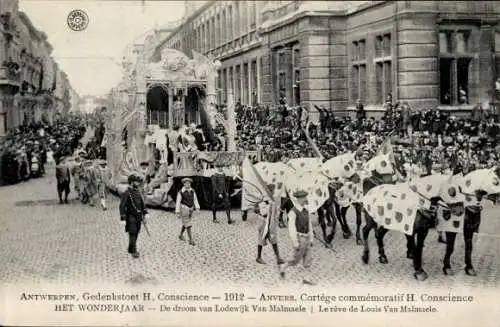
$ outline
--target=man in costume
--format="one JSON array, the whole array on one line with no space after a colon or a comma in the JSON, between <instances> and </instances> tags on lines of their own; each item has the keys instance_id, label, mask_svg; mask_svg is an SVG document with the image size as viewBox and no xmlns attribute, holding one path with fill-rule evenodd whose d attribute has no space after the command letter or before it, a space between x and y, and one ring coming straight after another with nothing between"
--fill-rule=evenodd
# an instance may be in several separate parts
<instances>
[{"instance_id":1,"label":"man in costume","mask_svg":"<svg viewBox=\"0 0 500 327\"><path fill-rule=\"evenodd\" d=\"M180 241L184 241L184 232L187 231L188 236L190 245L194 246L195 244L192 237L192 218L194 210L198 211L200 210L200 206L195 192L191 185L193 181L191 178L183 178L182 182L184 186L178 193L177 195L175 212L178 217L182 219L182 228L179 237Z\"/></svg>"},{"instance_id":2,"label":"man in costume","mask_svg":"<svg viewBox=\"0 0 500 327\"><path fill-rule=\"evenodd\" d=\"M111 178L111 170L105 165L107 165L106 161L102 159L98 161L99 165L95 168L96 172L97 192L100 199L100 203L103 210L106 211L107 209L106 199L107 197L107 185Z\"/></svg>"},{"instance_id":3,"label":"man in costume","mask_svg":"<svg viewBox=\"0 0 500 327\"><path fill-rule=\"evenodd\" d=\"M220 162L215 164L217 171L211 176L212 192L212 203L213 223L219 223L216 216L217 210L221 208L226 211L228 222L228 224L233 224L234 222L231 218L231 203L229 193L229 188L228 181L224 172L223 171L223 166Z\"/></svg>"},{"instance_id":4,"label":"man in costume","mask_svg":"<svg viewBox=\"0 0 500 327\"><path fill-rule=\"evenodd\" d=\"M119 207L121 221L125 222L125 230L129 235L128 253L132 255L133 258L138 258L139 254L136 243L141 229L143 218L147 213L141 187L143 182L143 178L137 174L131 174L128 178L129 185L126 191L122 194Z\"/></svg>"},{"instance_id":5,"label":"man in costume","mask_svg":"<svg viewBox=\"0 0 500 327\"><path fill-rule=\"evenodd\" d=\"M256 262L262 264L267 264L262 258L262 251L264 246L267 245L267 240L272 245L277 261L278 265L286 263L280 256L277 241L278 217L280 208L281 194L275 194L275 185L269 184L267 186L270 192L273 196L273 200L267 199L263 200L257 207L256 212L261 220L258 229L258 249Z\"/></svg>"},{"instance_id":6,"label":"man in costume","mask_svg":"<svg viewBox=\"0 0 500 327\"><path fill-rule=\"evenodd\" d=\"M312 224L309 213L306 207L308 193L303 190L298 190L292 194L296 198L297 202L289 213L288 215L289 223L288 221L289 232L294 249L294 256L292 260L280 266L280 274L282 278L285 278L285 269L291 266L295 266L302 261L305 272L304 270L303 284L314 285L311 281L309 277L305 276L311 264L312 258L311 247L312 249L314 236L313 231Z\"/></svg>"},{"instance_id":7,"label":"man in costume","mask_svg":"<svg viewBox=\"0 0 500 327\"><path fill-rule=\"evenodd\" d=\"M68 196L70 192L70 183L71 177L70 179L71 174L70 169L67 163L65 158L57 165L56 169L57 189L60 204L68 203ZM64 194L64 201L63 198L63 192Z\"/></svg>"}]
</instances>

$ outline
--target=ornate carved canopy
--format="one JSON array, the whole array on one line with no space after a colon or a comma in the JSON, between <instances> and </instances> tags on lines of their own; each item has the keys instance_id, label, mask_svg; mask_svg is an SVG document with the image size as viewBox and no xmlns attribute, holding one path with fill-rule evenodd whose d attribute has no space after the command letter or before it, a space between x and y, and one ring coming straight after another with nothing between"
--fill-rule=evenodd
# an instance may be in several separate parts
<instances>
[{"instance_id":1,"label":"ornate carved canopy","mask_svg":"<svg viewBox=\"0 0 500 327\"><path fill-rule=\"evenodd\" d=\"M163 81L168 82L173 85L183 85L188 86L192 83L198 84L201 82L206 82L214 77L217 73L217 65L207 58L197 53L193 52L193 60L183 53L174 49L164 49L161 53L161 60L158 62L152 62L148 63L145 74L146 80L159 81Z\"/></svg>"}]
</instances>

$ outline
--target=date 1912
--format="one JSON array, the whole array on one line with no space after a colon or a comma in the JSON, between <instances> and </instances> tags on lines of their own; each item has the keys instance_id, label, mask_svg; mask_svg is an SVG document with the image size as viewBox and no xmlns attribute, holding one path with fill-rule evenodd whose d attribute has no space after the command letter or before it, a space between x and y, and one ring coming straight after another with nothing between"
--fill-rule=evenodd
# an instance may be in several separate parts
<instances>
[{"instance_id":1,"label":"date 1912","mask_svg":"<svg viewBox=\"0 0 500 327\"><path fill-rule=\"evenodd\" d=\"M244 301L245 297L244 293L224 293L224 300L227 301Z\"/></svg>"}]
</instances>

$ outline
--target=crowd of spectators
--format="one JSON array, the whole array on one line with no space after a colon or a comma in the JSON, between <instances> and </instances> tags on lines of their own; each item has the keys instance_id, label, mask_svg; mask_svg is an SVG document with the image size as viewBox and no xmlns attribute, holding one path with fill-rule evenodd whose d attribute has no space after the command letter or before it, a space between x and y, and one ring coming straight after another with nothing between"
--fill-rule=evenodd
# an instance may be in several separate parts
<instances>
[{"instance_id":1,"label":"crowd of spectators","mask_svg":"<svg viewBox=\"0 0 500 327\"><path fill-rule=\"evenodd\" d=\"M353 116L337 114L333 111L317 107L319 114L319 120L317 124L312 123L307 110L300 107L288 107L282 104L272 108L261 106L237 106L237 143L240 150L252 151L261 150L262 160L271 162L286 161L291 158L315 156L315 152L307 140L306 132L310 137L326 160L349 151L354 152L360 163L372 157L383 142L390 136L396 161L402 167L419 166L423 174L434 172L459 171L467 172L474 169L497 166L499 161L500 146L499 137L499 126L491 115L479 107L475 108L471 114L464 117L455 116L439 110L411 111L407 103L393 105L389 97L383 115L378 119L368 117L361 103L357 103L357 112Z\"/></svg>"},{"instance_id":2,"label":"crowd of spectators","mask_svg":"<svg viewBox=\"0 0 500 327\"><path fill-rule=\"evenodd\" d=\"M2 184L14 184L35 177L43 176L45 172L45 164L53 162L56 164L65 156L71 156L77 148L84 148L80 141L85 134L87 122L85 117L73 114L63 116L57 115L52 123L46 122L40 122L24 124L8 132L0 146L0 158L1 180Z\"/></svg>"}]
</instances>

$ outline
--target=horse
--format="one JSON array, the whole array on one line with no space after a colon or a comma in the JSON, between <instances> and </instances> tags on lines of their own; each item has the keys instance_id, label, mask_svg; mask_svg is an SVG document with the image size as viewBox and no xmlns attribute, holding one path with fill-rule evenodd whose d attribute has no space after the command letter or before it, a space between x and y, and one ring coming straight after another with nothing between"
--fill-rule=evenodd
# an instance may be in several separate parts
<instances>
[{"instance_id":1,"label":"horse","mask_svg":"<svg viewBox=\"0 0 500 327\"><path fill-rule=\"evenodd\" d=\"M384 264L388 262L384 249L383 237L389 229L399 231L403 233L407 236L407 241L412 245L416 236L417 242L412 252L413 254L414 277L418 280L423 280L428 277L427 273L422 269L422 251L425 239L429 229L432 225L435 217L431 207L431 202L411 189L407 183L399 183L395 184L379 185L369 190L365 195L362 200L365 216L366 224L363 228L364 248L362 259L363 263L368 264L370 253L368 239L371 229L375 229L375 233L379 252L379 261Z\"/></svg>"},{"instance_id":2,"label":"horse","mask_svg":"<svg viewBox=\"0 0 500 327\"><path fill-rule=\"evenodd\" d=\"M444 274L450 276L454 274L451 265L451 259L454 249L457 233L463 233L465 246L465 273L469 276L476 276L477 273L472 264L473 238L473 234L478 232L480 225L482 208L481 201L489 196L498 197L500 194L500 182L498 177L493 169L480 169L469 173L464 176L459 175L455 176L456 180L459 185L459 192L465 196L465 210L460 213L444 211L438 211L438 221L437 230L446 234L446 248L442 270Z\"/></svg>"},{"instance_id":3,"label":"horse","mask_svg":"<svg viewBox=\"0 0 500 327\"><path fill-rule=\"evenodd\" d=\"M308 190L309 194L308 199L310 212L316 212L318 215L319 224L322 228L325 245L327 245L327 235L326 230L325 211L328 216L326 218L331 218L333 229L335 229L336 221L332 209L332 200L335 188L328 177L321 173L322 164L322 158L297 158L289 160L286 164L281 162L276 163L262 162L255 164L255 168L265 183L275 185L276 191L281 192L280 221L280 227L286 227L283 218L283 214L289 212L294 206L295 201L291 195L293 191L299 188Z\"/></svg>"},{"instance_id":4,"label":"horse","mask_svg":"<svg viewBox=\"0 0 500 327\"><path fill-rule=\"evenodd\" d=\"M438 208L457 215L461 215L464 211L465 196L459 192L459 184L454 180L452 175L436 174L419 178L406 183L409 188L431 204L431 212L436 214ZM422 219L416 222L413 234L406 234L407 244L407 258L412 259L414 264L415 273L414 275L416 279L421 280L427 279L428 275L422 268L422 259L424 243L430 229L435 227L437 221L435 215L428 215L426 219ZM380 263L387 264L388 260L385 254L383 238L390 228L386 228L383 224L377 229L376 236L379 249L379 259Z\"/></svg>"},{"instance_id":5,"label":"horse","mask_svg":"<svg viewBox=\"0 0 500 327\"><path fill-rule=\"evenodd\" d=\"M353 169L353 173L349 176L344 178L342 187L337 191L335 205L337 209L339 222L343 228L344 239L351 238L352 233L347 223L346 214L352 204L356 213L356 244L363 245L364 241L361 235L361 229L363 210L362 198L369 190L379 185L392 183L392 181L395 171L388 154L380 154L371 159L364 165L363 169L357 170ZM365 225L366 227L366 218Z\"/></svg>"}]
</instances>

